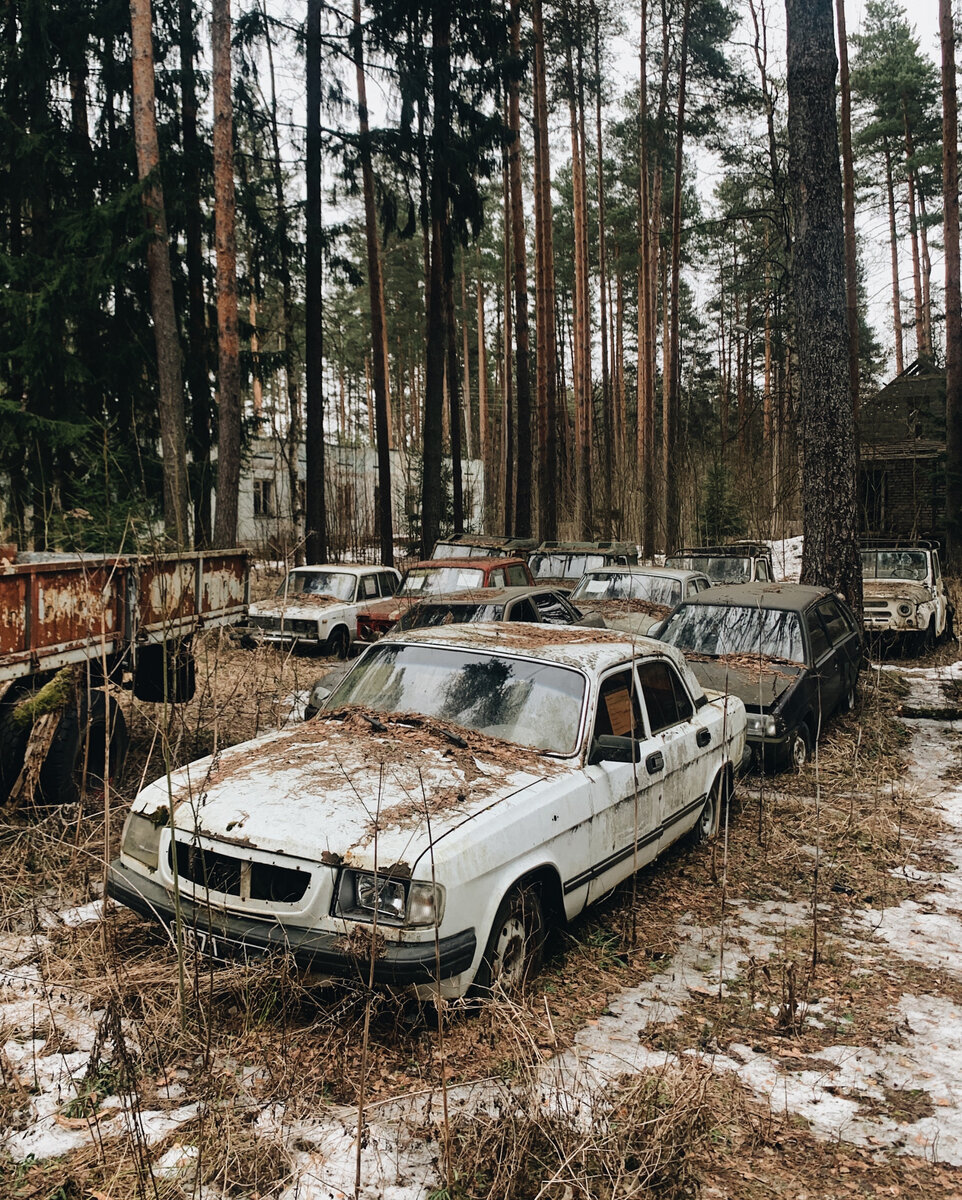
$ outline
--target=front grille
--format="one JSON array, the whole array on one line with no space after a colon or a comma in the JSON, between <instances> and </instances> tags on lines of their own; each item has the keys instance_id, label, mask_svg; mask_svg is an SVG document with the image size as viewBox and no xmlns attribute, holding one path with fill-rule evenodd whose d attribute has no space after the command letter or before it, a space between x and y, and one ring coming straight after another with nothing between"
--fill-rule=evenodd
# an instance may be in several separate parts
<instances>
[{"instance_id":1,"label":"front grille","mask_svg":"<svg viewBox=\"0 0 962 1200\"><path fill-rule=\"evenodd\" d=\"M865 599L863 602L865 609L888 609L888 602L884 600Z\"/></svg>"},{"instance_id":2,"label":"front grille","mask_svg":"<svg viewBox=\"0 0 962 1200\"><path fill-rule=\"evenodd\" d=\"M310 882L310 873L298 869L239 858L201 847L195 844L176 841L178 875L203 889L252 900L281 903L296 903L302 899Z\"/></svg>"},{"instance_id":3,"label":"front grille","mask_svg":"<svg viewBox=\"0 0 962 1200\"><path fill-rule=\"evenodd\" d=\"M277 632L282 630L287 633L317 635L317 623L308 619L296 619L282 620L281 618L255 615L251 619L251 624L257 628Z\"/></svg>"}]
</instances>

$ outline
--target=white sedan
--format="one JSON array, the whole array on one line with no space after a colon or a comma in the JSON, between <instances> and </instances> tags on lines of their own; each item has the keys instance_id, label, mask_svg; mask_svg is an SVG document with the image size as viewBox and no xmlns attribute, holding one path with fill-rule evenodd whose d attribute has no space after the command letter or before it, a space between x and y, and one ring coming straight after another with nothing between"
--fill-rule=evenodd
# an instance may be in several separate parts
<instances>
[{"instance_id":1,"label":"white sedan","mask_svg":"<svg viewBox=\"0 0 962 1200\"><path fill-rule=\"evenodd\" d=\"M292 953L298 964L322 975L412 987L420 994L454 997L496 986L518 989L538 962L547 927L569 920L684 834L698 841L713 836L745 748L745 708L735 696L706 696L679 652L657 641L595 630L503 623L422 630L390 637L369 648L332 692L314 719L199 760L142 790L125 825L120 857L111 864L108 894L176 930L179 907L181 936L216 958L259 957L274 950Z\"/></svg>"}]
</instances>

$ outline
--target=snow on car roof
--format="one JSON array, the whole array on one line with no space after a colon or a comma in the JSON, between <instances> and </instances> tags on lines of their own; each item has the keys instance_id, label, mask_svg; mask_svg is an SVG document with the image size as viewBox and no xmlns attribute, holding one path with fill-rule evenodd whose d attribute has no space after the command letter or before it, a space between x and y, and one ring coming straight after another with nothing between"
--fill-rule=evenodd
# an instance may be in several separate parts
<instances>
[{"instance_id":1,"label":"snow on car roof","mask_svg":"<svg viewBox=\"0 0 962 1200\"><path fill-rule=\"evenodd\" d=\"M609 566L589 569L585 574L593 576L599 575L612 576L618 575L651 576L666 578L683 583L692 578L704 578L704 572L687 569L644 564L635 565Z\"/></svg>"},{"instance_id":2,"label":"snow on car roof","mask_svg":"<svg viewBox=\"0 0 962 1200\"><path fill-rule=\"evenodd\" d=\"M600 671L633 655L637 657L653 654L674 657L673 648L659 641L642 636L630 637L619 631L610 631L574 626L558 626L517 622L483 623L482 622L408 631L396 636L391 636L383 641L428 643L444 646L455 646L491 652L520 654L560 665Z\"/></svg>"},{"instance_id":3,"label":"snow on car roof","mask_svg":"<svg viewBox=\"0 0 962 1200\"><path fill-rule=\"evenodd\" d=\"M363 572L390 570L392 569L378 565L376 566L359 564L324 564L303 565L291 568L291 573L309 573L319 571L356 574Z\"/></svg>"}]
</instances>

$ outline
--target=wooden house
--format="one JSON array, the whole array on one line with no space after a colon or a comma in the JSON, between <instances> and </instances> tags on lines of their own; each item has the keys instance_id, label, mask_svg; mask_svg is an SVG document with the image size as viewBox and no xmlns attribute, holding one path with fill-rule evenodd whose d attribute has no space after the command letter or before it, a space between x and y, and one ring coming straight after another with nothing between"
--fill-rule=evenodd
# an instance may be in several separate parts
<instances>
[{"instance_id":1,"label":"wooden house","mask_svg":"<svg viewBox=\"0 0 962 1200\"><path fill-rule=\"evenodd\" d=\"M924 537L944 540L945 530L945 475L946 445L945 372L922 360L913 363L862 406L860 414L860 468L859 489L860 523L863 534L884 537Z\"/></svg>"}]
</instances>

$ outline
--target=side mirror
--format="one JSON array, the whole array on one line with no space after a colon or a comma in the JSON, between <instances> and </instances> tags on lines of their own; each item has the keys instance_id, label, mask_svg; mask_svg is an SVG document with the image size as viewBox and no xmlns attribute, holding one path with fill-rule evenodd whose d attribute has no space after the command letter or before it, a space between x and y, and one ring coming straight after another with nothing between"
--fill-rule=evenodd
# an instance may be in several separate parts
<instances>
[{"instance_id":1,"label":"side mirror","mask_svg":"<svg viewBox=\"0 0 962 1200\"><path fill-rule=\"evenodd\" d=\"M589 752L588 765L597 765L603 762L615 762L628 763L640 761L639 746L636 740L627 736L601 735L594 739Z\"/></svg>"},{"instance_id":2,"label":"side mirror","mask_svg":"<svg viewBox=\"0 0 962 1200\"><path fill-rule=\"evenodd\" d=\"M667 622L667 619L663 619L650 626L645 635L650 638L658 639L663 631Z\"/></svg>"},{"instance_id":3,"label":"side mirror","mask_svg":"<svg viewBox=\"0 0 962 1200\"><path fill-rule=\"evenodd\" d=\"M309 705L315 709L320 709L331 694L333 690L322 682L317 682L311 689L309 700Z\"/></svg>"}]
</instances>

